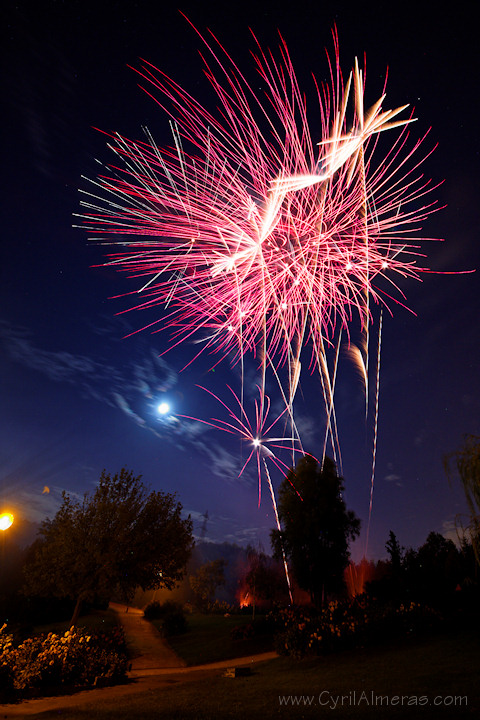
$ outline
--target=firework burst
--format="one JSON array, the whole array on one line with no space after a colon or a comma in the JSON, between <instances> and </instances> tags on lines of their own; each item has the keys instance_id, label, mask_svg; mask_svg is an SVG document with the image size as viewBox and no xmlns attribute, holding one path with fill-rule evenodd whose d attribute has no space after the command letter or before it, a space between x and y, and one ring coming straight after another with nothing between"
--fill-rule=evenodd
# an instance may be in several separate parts
<instances>
[{"instance_id":1,"label":"firework burst","mask_svg":"<svg viewBox=\"0 0 480 720\"><path fill-rule=\"evenodd\" d=\"M292 444L292 436L272 436L271 433L275 427L279 427L280 421L287 416L284 426L288 424L288 405L277 415L273 416L271 412L271 401L262 388L257 385L258 397L254 402L254 420L251 421L243 403L233 389L227 386L233 397L234 402L232 407L211 391L206 388L199 386L216 400L226 412L227 420L220 418L213 418L209 421L200 419L200 422L222 431L239 437L248 447L248 455L239 474L239 478L251 460L255 458L259 478L261 478L261 464L268 459L283 474L287 473L291 466L278 457L278 451L286 450L290 453L298 451L304 454L300 438L294 426L294 436ZM261 488L259 484L259 503L261 496ZM181 416L187 419L195 419L188 416ZM289 422L294 422L292 417Z\"/></svg>"},{"instance_id":2,"label":"firework burst","mask_svg":"<svg viewBox=\"0 0 480 720\"><path fill-rule=\"evenodd\" d=\"M329 438L335 460L339 454L334 398L341 336L349 340L351 323L357 321L362 333L362 348L356 354L363 378L368 409L368 345L375 304L391 312L392 305L406 303L400 286L405 278L420 279L423 272L421 224L437 207L429 198L434 187L418 170L426 155L418 152L423 139L409 143L409 126L415 118L405 113L407 106L384 110L385 90L369 110L365 110L365 75L357 61L345 80L340 69L337 38L334 33L334 58L329 63L330 82L315 85L313 113L300 87L285 43L281 40L278 56L264 52L256 40L255 64L263 91L258 95L214 35L205 45L204 71L216 98L217 110L213 114L173 80L146 61L138 71L146 90L170 118L173 142L161 149L147 130L144 141L133 141L116 134L109 136L109 145L116 158L93 184L92 192L83 191L83 226L97 234L93 239L114 247L107 260L110 265L138 280L140 289L131 294L134 309L162 308L159 319L148 327L171 331L170 347L188 340L200 343L200 349L242 364L247 353L256 357L261 371L260 395L255 404L255 422L250 423L239 396L234 393L235 411L220 401L229 419L206 422L214 428L237 434L251 445L246 463L255 458L260 482L263 468L276 507L267 459L283 474L286 466L275 454L275 449L303 450L295 428L294 405L305 347L310 351L309 369L319 371L326 414L325 454ZM270 402L265 392L268 371L276 378L285 409L269 426ZM269 431L283 416L291 430L291 438L269 439ZM375 405L375 449L377 432L379 356L378 352ZM334 349L333 365L327 362L327 348ZM386 130L392 142L385 144L379 137ZM286 381L280 381L280 369L286 366Z\"/></svg>"},{"instance_id":3,"label":"firework burst","mask_svg":"<svg viewBox=\"0 0 480 720\"><path fill-rule=\"evenodd\" d=\"M418 201L432 188L412 171L411 161L419 143L408 151L406 126L413 118L395 119L406 107L382 111L385 94L365 114L363 74L357 63L344 87L338 61L338 49L331 70L331 87L316 88L316 122L307 123L307 103L299 88L286 46L282 43L279 62L257 49L256 66L266 90L266 99L259 99L221 46L222 62L209 46L215 70L205 61L206 74L221 104L216 118L173 81L145 62L139 73L172 117L173 147L160 149L148 133L146 142L135 142L114 135L111 145L119 160L96 182L102 192L84 200L86 226L105 236L119 234L120 249L110 255L111 265L142 280L140 295L135 297L136 309L164 305L170 309L160 322L172 331L173 344L200 334L206 348L238 358L261 347L277 365L292 356L292 346L304 346L309 340L315 349L331 341L338 325L347 327L356 314L363 325L370 321L368 297L376 303L404 302L395 277L419 277L425 268L419 265L418 225L435 207ZM380 159L375 158L379 132L400 126L401 134Z\"/></svg>"}]
</instances>

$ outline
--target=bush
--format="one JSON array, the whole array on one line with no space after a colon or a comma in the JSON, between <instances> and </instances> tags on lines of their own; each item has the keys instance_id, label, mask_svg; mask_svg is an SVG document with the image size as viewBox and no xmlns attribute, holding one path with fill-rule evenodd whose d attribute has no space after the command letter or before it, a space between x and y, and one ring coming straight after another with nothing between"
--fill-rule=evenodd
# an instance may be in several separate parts
<instances>
[{"instance_id":1,"label":"bush","mask_svg":"<svg viewBox=\"0 0 480 720\"><path fill-rule=\"evenodd\" d=\"M275 648L278 653L288 655L298 659L308 654L320 654L348 647L358 647L391 639L395 637L424 633L436 628L441 620L439 614L427 607L414 603L398 606L382 605L361 596L349 601L342 602L334 601L320 609L310 608L287 608L274 615L277 625Z\"/></svg>"},{"instance_id":2,"label":"bush","mask_svg":"<svg viewBox=\"0 0 480 720\"><path fill-rule=\"evenodd\" d=\"M107 630L103 630L99 628L94 630L90 633L92 646L94 646L109 652L115 652L121 655L127 655L128 651L124 632L121 626L117 625Z\"/></svg>"},{"instance_id":3,"label":"bush","mask_svg":"<svg viewBox=\"0 0 480 720\"><path fill-rule=\"evenodd\" d=\"M164 637L176 635L183 633L187 627L187 623L184 610L181 604L171 601L167 601L162 604L155 602L148 604L144 611L144 616L147 620L162 619L162 625L161 632Z\"/></svg>"},{"instance_id":4,"label":"bush","mask_svg":"<svg viewBox=\"0 0 480 720\"><path fill-rule=\"evenodd\" d=\"M127 658L123 651L125 644L123 635L114 630L112 642L106 638L106 633L96 635L89 635L83 630L73 627L61 636L51 632L45 636L28 638L15 647L10 636L6 634L5 625L0 634L0 665L4 677L19 695L30 689L38 689L51 691L62 686L93 686L99 678L108 678L112 683L123 680L127 671Z\"/></svg>"},{"instance_id":5,"label":"bush","mask_svg":"<svg viewBox=\"0 0 480 720\"><path fill-rule=\"evenodd\" d=\"M179 609L170 611L163 617L162 628L162 634L164 637L168 637L181 634L187 629L187 621L182 608L180 607Z\"/></svg>"},{"instance_id":6,"label":"bush","mask_svg":"<svg viewBox=\"0 0 480 720\"><path fill-rule=\"evenodd\" d=\"M13 634L6 634L6 623L0 629L0 701L3 702L7 700L13 692L14 688L13 683L13 676L6 659L11 647L13 646Z\"/></svg>"},{"instance_id":7,"label":"bush","mask_svg":"<svg viewBox=\"0 0 480 720\"><path fill-rule=\"evenodd\" d=\"M302 609L298 608L288 608L280 611L276 618L278 628L274 640L274 648L280 655L289 655L296 659L302 658L309 650L309 641L313 633L314 624L311 621L316 617L316 612L307 608Z\"/></svg>"},{"instance_id":8,"label":"bush","mask_svg":"<svg viewBox=\"0 0 480 720\"><path fill-rule=\"evenodd\" d=\"M144 616L147 620L160 619L171 613L183 612L183 608L181 604L173 601L167 601L162 604L156 601L147 605L144 611Z\"/></svg>"},{"instance_id":9,"label":"bush","mask_svg":"<svg viewBox=\"0 0 480 720\"><path fill-rule=\"evenodd\" d=\"M162 607L159 602L155 601L156 602L149 603L146 607L144 611L144 617L148 620L159 619L162 615Z\"/></svg>"}]
</instances>

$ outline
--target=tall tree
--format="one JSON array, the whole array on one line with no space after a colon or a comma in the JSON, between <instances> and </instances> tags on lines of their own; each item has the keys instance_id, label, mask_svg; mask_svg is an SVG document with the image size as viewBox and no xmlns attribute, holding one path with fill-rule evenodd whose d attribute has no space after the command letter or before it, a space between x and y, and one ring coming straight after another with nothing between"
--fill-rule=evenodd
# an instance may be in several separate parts
<instances>
[{"instance_id":1,"label":"tall tree","mask_svg":"<svg viewBox=\"0 0 480 720\"><path fill-rule=\"evenodd\" d=\"M335 463L326 457L322 469L314 458L305 455L298 463L296 468L291 470L280 486L278 508L282 531L271 530L272 547L276 557L281 558L283 549L289 561L299 587L309 592L313 604L320 604L327 593L336 592L344 588L344 573L349 561L349 542L360 534L360 521L353 512L347 510L343 497L343 478L338 476Z\"/></svg>"},{"instance_id":2,"label":"tall tree","mask_svg":"<svg viewBox=\"0 0 480 720\"><path fill-rule=\"evenodd\" d=\"M117 587L126 599L130 599L138 585L145 590L163 587L170 589L184 576L184 569L193 547L192 524L191 518L181 518L182 506L173 494L149 490L132 472L124 468L113 476L103 471L93 496L85 495L82 503L63 493L62 505L53 519L44 521L29 562L25 569L25 591L38 595L70 597L76 604L71 623L76 625L83 601L99 595L109 597Z\"/></svg>"},{"instance_id":3,"label":"tall tree","mask_svg":"<svg viewBox=\"0 0 480 720\"><path fill-rule=\"evenodd\" d=\"M394 532L390 530L388 539L385 545L389 558L386 575L383 582L384 588L389 594L392 599L403 599L404 591L405 570L404 566L405 548L401 546Z\"/></svg>"},{"instance_id":4,"label":"tall tree","mask_svg":"<svg viewBox=\"0 0 480 720\"><path fill-rule=\"evenodd\" d=\"M281 595L285 579L283 574L283 584L278 573L278 567L272 565L271 560L263 551L248 544L246 551L249 566L244 581L252 602L252 618L255 619L255 612L258 601L262 602L265 604L271 604L275 598Z\"/></svg>"},{"instance_id":5,"label":"tall tree","mask_svg":"<svg viewBox=\"0 0 480 720\"><path fill-rule=\"evenodd\" d=\"M389 556L391 565L397 572L400 569L403 557L404 549L405 548L401 547L396 536L394 532L390 530L389 533L389 537L386 543L385 547Z\"/></svg>"},{"instance_id":6,"label":"tall tree","mask_svg":"<svg viewBox=\"0 0 480 720\"><path fill-rule=\"evenodd\" d=\"M457 585L463 581L463 558L453 541L436 532L430 532L424 544L419 547L417 551L410 549L404 554L403 564L406 594L410 600L418 601L439 608L445 607L452 601Z\"/></svg>"},{"instance_id":7,"label":"tall tree","mask_svg":"<svg viewBox=\"0 0 480 720\"><path fill-rule=\"evenodd\" d=\"M201 607L205 609L214 601L217 588L221 586L225 585L225 568L226 564L225 559L221 558L206 563L201 566L194 575L189 578L191 587L194 594L196 603Z\"/></svg>"},{"instance_id":8,"label":"tall tree","mask_svg":"<svg viewBox=\"0 0 480 720\"><path fill-rule=\"evenodd\" d=\"M480 437L473 435L466 435L462 446L456 451L444 456L444 468L450 480L457 471L463 487L470 513L469 530L477 563L480 565Z\"/></svg>"}]
</instances>

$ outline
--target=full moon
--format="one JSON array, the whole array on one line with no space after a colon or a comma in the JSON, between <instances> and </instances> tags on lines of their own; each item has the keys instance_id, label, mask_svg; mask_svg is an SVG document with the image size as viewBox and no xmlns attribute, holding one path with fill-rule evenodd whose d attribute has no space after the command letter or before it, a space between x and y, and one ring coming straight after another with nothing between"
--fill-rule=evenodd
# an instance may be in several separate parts
<instances>
[{"instance_id":1,"label":"full moon","mask_svg":"<svg viewBox=\"0 0 480 720\"><path fill-rule=\"evenodd\" d=\"M158 408L158 412L163 415L167 414L168 413L170 408L169 407L168 403L164 402L163 402L159 404Z\"/></svg>"}]
</instances>

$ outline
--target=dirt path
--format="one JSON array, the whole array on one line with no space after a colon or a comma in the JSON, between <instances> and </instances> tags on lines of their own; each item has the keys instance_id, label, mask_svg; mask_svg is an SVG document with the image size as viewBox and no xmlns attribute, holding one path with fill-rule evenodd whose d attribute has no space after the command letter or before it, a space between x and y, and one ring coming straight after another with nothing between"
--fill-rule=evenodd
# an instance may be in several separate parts
<instances>
[{"instance_id":1,"label":"dirt path","mask_svg":"<svg viewBox=\"0 0 480 720\"><path fill-rule=\"evenodd\" d=\"M270 652L195 666L186 666L185 662L175 654L158 632L143 616L143 611L130 607L126 613L126 606L110 602L110 606L118 615L119 621L123 626L128 646L133 655L132 666L128 676L134 678L156 675L190 675L204 671L220 670L236 666L243 666L277 657L276 652Z\"/></svg>"},{"instance_id":2,"label":"dirt path","mask_svg":"<svg viewBox=\"0 0 480 720\"><path fill-rule=\"evenodd\" d=\"M185 666L185 662L177 656L153 625L143 617L143 611L132 607L127 608L124 604L110 603L110 607L117 615L118 619L124 630L128 646L132 659L131 673L135 675L143 674L143 671L149 671L149 674L155 674L151 671L163 669L181 668Z\"/></svg>"}]
</instances>

